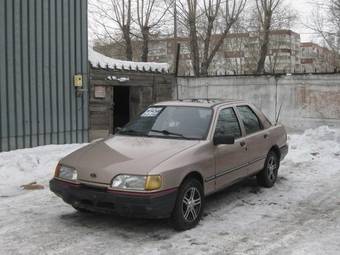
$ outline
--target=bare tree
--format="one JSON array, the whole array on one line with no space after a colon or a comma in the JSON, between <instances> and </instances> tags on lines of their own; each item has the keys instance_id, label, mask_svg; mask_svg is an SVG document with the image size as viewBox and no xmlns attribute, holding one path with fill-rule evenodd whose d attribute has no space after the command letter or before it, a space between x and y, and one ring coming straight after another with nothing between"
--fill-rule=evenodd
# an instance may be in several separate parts
<instances>
[{"instance_id":1,"label":"bare tree","mask_svg":"<svg viewBox=\"0 0 340 255\"><path fill-rule=\"evenodd\" d=\"M167 2L169 1L145 0L136 0L136 13L137 15L136 22L138 26L142 41L143 45L142 48L142 52L141 61L148 62L149 44L150 38L152 35L152 30L162 25L165 17L169 10L172 5L173 1Z\"/></svg>"},{"instance_id":2,"label":"bare tree","mask_svg":"<svg viewBox=\"0 0 340 255\"><path fill-rule=\"evenodd\" d=\"M260 15L258 6L261 2L258 2L258 5L250 6L251 9L247 12L247 27L250 32L249 41L247 45L248 50L247 53L248 56L245 62L247 73L258 73L282 71L282 65L286 60L281 61L282 57L282 53L281 48L290 48L294 51L295 45L291 40L286 41L285 34L282 39L279 34L272 33L276 30L291 30L298 18L297 12L289 4L285 4L284 0L280 0L279 4L272 13L270 23L270 29L265 34L265 30L263 27L264 14ZM263 65L263 71L258 72L259 62ZM285 67L291 70L295 68L290 65Z\"/></svg>"},{"instance_id":3,"label":"bare tree","mask_svg":"<svg viewBox=\"0 0 340 255\"><path fill-rule=\"evenodd\" d=\"M125 54L127 60L132 60L133 56L132 44L131 33L131 24L132 20L131 11L131 0L112 0L108 1L102 0L98 0L90 2L90 11L94 18L95 23L101 27L100 32L95 32L99 37L104 35L116 43L121 44L122 40L125 47Z\"/></svg>"},{"instance_id":4,"label":"bare tree","mask_svg":"<svg viewBox=\"0 0 340 255\"><path fill-rule=\"evenodd\" d=\"M265 64L265 70L268 70L273 73L278 72L287 72L285 71L293 72L295 69L295 65L291 62L294 55L293 52L299 50L296 47L296 43L294 34L292 32L290 40L287 40L286 35L282 35L270 36L269 43L269 50L271 53L268 57L269 62ZM289 6L279 5L276 10L276 12L272 19L272 30L288 29L291 30L293 25L297 21L298 17L296 11ZM291 49L290 56L291 61L288 62L284 59L282 59L282 49Z\"/></svg>"},{"instance_id":5,"label":"bare tree","mask_svg":"<svg viewBox=\"0 0 340 255\"><path fill-rule=\"evenodd\" d=\"M333 22L339 31L340 29L340 0L332 0L331 2L330 9L331 15L333 18Z\"/></svg>"},{"instance_id":6,"label":"bare tree","mask_svg":"<svg viewBox=\"0 0 340 255\"><path fill-rule=\"evenodd\" d=\"M243 74L245 70L245 64L246 66L245 58L246 60L245 48L249 37L248 28L245 21L245 15L242 15L239 19L234 25L230 32L238 35L226 40L225 48L224 48L226 56L224 56L225 60L225 64L224 71L225 73L234 74Z\"/></svg>"},{"instance_id":7,"label":"bare tree","mask_svg":"<svg viewBox=\"0 0 340 255\"><path fill-rule=\"evenodd\" d=\"M236 22L243 11L246 4L247 0L204 0L200 1L194 0L186 0L186 2L182 1L178 1L179 16L181 21L187 28L189 32L189 39L191 54L191 58L193 69L195 76L203 75L207 75L209 67L216 54L222 45L231 28ZM199 46L199 41L203 41L203 50Z\"/></svg>"},{"instance_id":8,"label":"bare tree","mask_svg":"<svg viewBox=\"0 0 340 255\"><path fill-rule=\"evenodd\" d=\"M198 37L197 32L197 28L196 26L198 18L198 1L196 0L186 0L186 4L179 0L177 3L178 5L178 13L180 17L179 21L187 27L189 31L189 35L190 55L193 69L195 76L198 76L200 71L199 62L200 64L199 56Z\"/></svg>"},{"instance_id":9,"label":"bare tree","mask_svg":"<svg viewBox=\"0 0 340 255\"><path fill-rule=\"evenodd\" d=\"M258 18L261 26L261 31L259 32L263 35L262 38L260 48L259 59L257 65L257 73L260 74L264 73L265 69L265 62L269 47L269 38L272 25L272 21L273 15L279 5L283 0L256 0L256 6L258 14Z\"/></svg>"},{"instance_id":10,"label":"bare tree","mask_svg":"<svg viewBox=\"0 0 340 255\"><path fill-rule=\"evenodd\" d=\"M331 53L332 57L329 59L333 62L331 68L338 68L340 63L340 59L339 55L340 51L340 0L321 0L319 1L314 1L312 3L315 7L313 12L309 21L310 25L305 24L305 26L312 30L316 32L323 41L328 49L331 49Z\"/></svg>"},{"instance_id":11,"label":"bare tree","mask_svg":"<svg viewBox=\"0 0 340 255\"><path fill-rule=\"evenodd\" d=\"M312 24L311 26L306 26L311 29L317 32L325 42L329 48L330 48L335 52L333 53L339 52L339 48L340 25L340 0L328 0L326 1L318 2L314 3L316 7L313 13Z\"/></svg>"}]
</instances>

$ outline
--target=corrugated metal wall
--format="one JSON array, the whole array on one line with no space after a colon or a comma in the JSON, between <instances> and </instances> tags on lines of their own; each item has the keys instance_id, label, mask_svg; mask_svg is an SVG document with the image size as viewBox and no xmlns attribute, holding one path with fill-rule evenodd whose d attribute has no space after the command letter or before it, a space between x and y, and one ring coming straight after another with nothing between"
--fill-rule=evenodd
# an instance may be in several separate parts
<instances>
[{"instance_id":1,"label":"corrugated metal wall","mask_svg":"<svg viewBox=\"0 0 340 255\"><path fill-rule=\"evenodd\" d=\"M76 96L73 80L73 74L83 74L87 85L88 62L87 55L87 0L0 0L0 134L1 138L0 151L5 151L15 149L55 143L73 143L86 142L88 138L88 99L86 91L80 98Z\"/></svg>"}]
</instances>

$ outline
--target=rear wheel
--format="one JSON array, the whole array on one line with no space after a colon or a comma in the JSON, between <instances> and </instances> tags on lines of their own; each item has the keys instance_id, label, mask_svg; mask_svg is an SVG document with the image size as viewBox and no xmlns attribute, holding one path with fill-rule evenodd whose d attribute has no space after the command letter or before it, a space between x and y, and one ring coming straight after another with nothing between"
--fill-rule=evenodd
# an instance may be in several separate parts
<instances>
[{"instance_id":1,"label":"rear wheel","mask_svg":"<svg viewBox=\"0 0 340 255\"><path fill-rule=\"evenodd\" d=\"M201 218L203 212L204 206L204 196L203 187L201 183L196 179L188 179L180 187L174 210L172 216L173 223L175 229L180 230L186 230L195 227L199 222Z\"/></svg>"},{"instance_id":2,"label":"rear wheel","mask_svg":"<svg viewBox=\"0 0 340 255\"><path fill-rule=\"evenodd\" d=\"M258 184L264 187L270 188L271 187L275 184L277 177L278 173L279 165L280 164L278 155L273 151L270 151L267 156L264 169L256 176Z\"/></svg>"}]
</instances>

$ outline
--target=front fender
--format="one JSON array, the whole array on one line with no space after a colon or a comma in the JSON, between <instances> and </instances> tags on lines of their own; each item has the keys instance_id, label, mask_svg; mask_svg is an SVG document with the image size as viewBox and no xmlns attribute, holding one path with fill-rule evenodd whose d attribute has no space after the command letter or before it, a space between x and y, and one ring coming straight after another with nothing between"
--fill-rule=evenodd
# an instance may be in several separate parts
<instances>
[{"instance_id":1,"label":"front fender","mask_svg":"<svg viewBox=\"0 0 340 255\"><path fill-rule=\"evenodd\" d=\"M149 174L152 175L156 175L160 174L163 178L163 182L162 189L167 189L172 188L179 187L187 175L193 172L198 172L202 176L204 189L206 194L213 192L215 188L214 182L204 182L207 177L215 175L215 164L213 152L213 147L212 143L208 142L200 142L200 143L178 154L177 154L163 162L152 170Z\"/></svg>"}]
</instances>

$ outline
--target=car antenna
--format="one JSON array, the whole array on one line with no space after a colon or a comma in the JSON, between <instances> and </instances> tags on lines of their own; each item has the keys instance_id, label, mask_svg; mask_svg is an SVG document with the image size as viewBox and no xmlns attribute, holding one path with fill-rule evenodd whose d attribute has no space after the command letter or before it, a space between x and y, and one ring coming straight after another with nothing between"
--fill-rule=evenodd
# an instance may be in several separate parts
<instances>
[{"instance_id":1,"label":"car antenna","mask_svg":"<svg viewBox=\"0 0 340 255\"><path fill-rule=\"evenodd\" d=\"M283 105L283 101L280 106L279 110L275 123L275 125L277 125L280 117L281 111Z\"/></svg>"}]
</instances>

